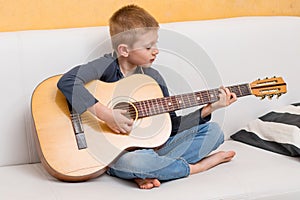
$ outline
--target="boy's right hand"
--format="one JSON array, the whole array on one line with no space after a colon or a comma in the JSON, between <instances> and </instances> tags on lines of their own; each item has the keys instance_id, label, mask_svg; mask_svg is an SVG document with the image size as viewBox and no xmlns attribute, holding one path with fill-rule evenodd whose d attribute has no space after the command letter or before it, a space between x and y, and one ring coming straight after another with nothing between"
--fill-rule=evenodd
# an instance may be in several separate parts
<instances>
[{"instance_id":1,"label":"boy's right hand","mask_svg":"<svg viewBox=\"0 0 300 200\"><path fill-rule=\"evenodd\" d=\"M106 122L106 123L114 132L119 133L127 134L128 133L132 130L133 123L133 119L130 119L125 116L126 112L127 112L126 110L116 109L109 109L108 113L102 120Z\"/></svg>"},{"instance_id":2,"label":"boy's right hand","mask_svg":"<svg viewBox=\"0 0 300 200\"><path fill-rule=\"evenodd\" d=\"M91 111L97 117L101 120L105 122L110 129L116 133L120 133L125 134L129 133L132 129L133 123L133 119L128 119L125 115L127 111L126 110L116 109L111 109L105 106L99 102L98 102L87 110Z\"/></svg>"}]
</instances>

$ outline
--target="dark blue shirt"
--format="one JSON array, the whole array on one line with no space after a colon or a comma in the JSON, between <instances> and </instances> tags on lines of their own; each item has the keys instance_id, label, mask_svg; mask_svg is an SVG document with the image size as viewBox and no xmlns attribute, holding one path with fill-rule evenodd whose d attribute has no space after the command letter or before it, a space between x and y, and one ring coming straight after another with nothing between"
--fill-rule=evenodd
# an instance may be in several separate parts
<instances>
[{"instance_id":1,"label":"dark blue shirt","mask_svg":"<svg viewBox=\"0 0 300 200\"><path fill-rule=\"evenodd\" d=\"M124 77L120 69L116 55L110 54L105 54L104 56L97 59L86 64L80 65L73 68L62 76L57 85L60 90L65 96L67 100L72 106L73 109L80 114L99 101L83 86L87 83L93 80L100 80L104 82L116 82ZM183 116L177 116L175 112L170 112L170 115L172 123L172 135L176 134L176 133L187 129L199 124L204 123L210 120L211 116L210 115L204 119L201 118L201 109L200 109L187 115ZM165 97L170 96L165 82L163 78L158 71L150 67L148 68L137 67L135 73L142 73L148 75L154 79L159 85Z\"/></svg>"}]
</instances>

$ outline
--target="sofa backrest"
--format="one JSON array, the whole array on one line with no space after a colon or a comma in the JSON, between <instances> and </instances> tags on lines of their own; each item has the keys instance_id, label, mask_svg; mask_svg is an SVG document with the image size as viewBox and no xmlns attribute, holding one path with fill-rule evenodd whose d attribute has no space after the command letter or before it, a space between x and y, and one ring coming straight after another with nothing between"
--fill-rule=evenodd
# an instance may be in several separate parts
<instances>
[{"instance_id":1,"label":"sofa backrest","mask_svg":"<svg viewBox=\"0 0 300 200\"><path fill-rule=\"evenodd\" d=\"M244 97L230 107L216 112L212 119L220 123L227 137L243 126L249 121L276 107L300 101L298 93L299 89L298 78L300 62L300 17L244 17L220 20L201 21L161 24L161 37L158 45L160 49L160 54L154 65L164 76L172 94L181 93L190 90L210 89L212 87L218 87L221 83L225 86L254 81L254 79L275 76L282 76L288 84L288 93L284 95L278 100L268 100L260 101L254 97ZM51 76L64 73L73 66L85 63L110 50L110 46L107 27L89 27L85 28L33 31L9 32L0 33L1 79L3 94L1 100L3 110L0 116L1 120L0 149L0 166L39 162L35 144L35 130L31 114L31 96L36 86L45 79ZM187 111L179 111L180 114Z\"/></svg>"}]
</instances>

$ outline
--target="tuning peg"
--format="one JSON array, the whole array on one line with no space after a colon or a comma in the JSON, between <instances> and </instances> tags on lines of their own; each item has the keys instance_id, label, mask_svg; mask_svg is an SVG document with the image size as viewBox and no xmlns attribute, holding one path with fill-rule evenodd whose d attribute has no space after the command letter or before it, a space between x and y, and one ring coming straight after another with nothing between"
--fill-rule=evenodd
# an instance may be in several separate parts
<instances>
[{"instance_id":1,"label":"tuning peg","mask_svg":"<svg viewBox=\"0 0 300 200\"><path fill-rule=\"evenodd\" d=\"M262 100L267 96L263 95L262 95L260 99L261 100Z\"/></svg>"},{"instance_id":2,"label":"tuning peg","mask_svg":"<svg viewBox=\"0 0 300 200\"><path fill-rule=\"evenodd\" d=\"M282 94L282 93L278 93L277 96L277 100Z\"/></svg>"},{"instance_id":3,"label":"tuning peg","mask_svg":"<svg viewBox=\"0 0 300 200\"><path fill-rule=\"evenodd\" d=\"M273 97L272 93L271 95L268 95L268 98L271 100Z\"/></svg>"}]
</instances>

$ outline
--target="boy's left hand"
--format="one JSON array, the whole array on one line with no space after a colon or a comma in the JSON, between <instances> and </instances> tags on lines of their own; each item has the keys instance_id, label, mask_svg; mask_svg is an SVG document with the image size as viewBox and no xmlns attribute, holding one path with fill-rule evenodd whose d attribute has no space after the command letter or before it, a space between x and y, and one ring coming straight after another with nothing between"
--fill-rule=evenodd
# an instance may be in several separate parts
<instances>
[{"instance_id":1,"label":"boy's left hand","mask_svg":"<svg viewBox=\"0 0 300 200\"><path fill-rule=\"evenodd\" d=\"M220 92L219 96L219 100L218 101L211 104L211 107L213 111L223 107L225 107L231 104L237 100L237 97L235 93L229 91L229 89L224 87L223 85L219 90Z\"/></svg>"}]
</instances>

